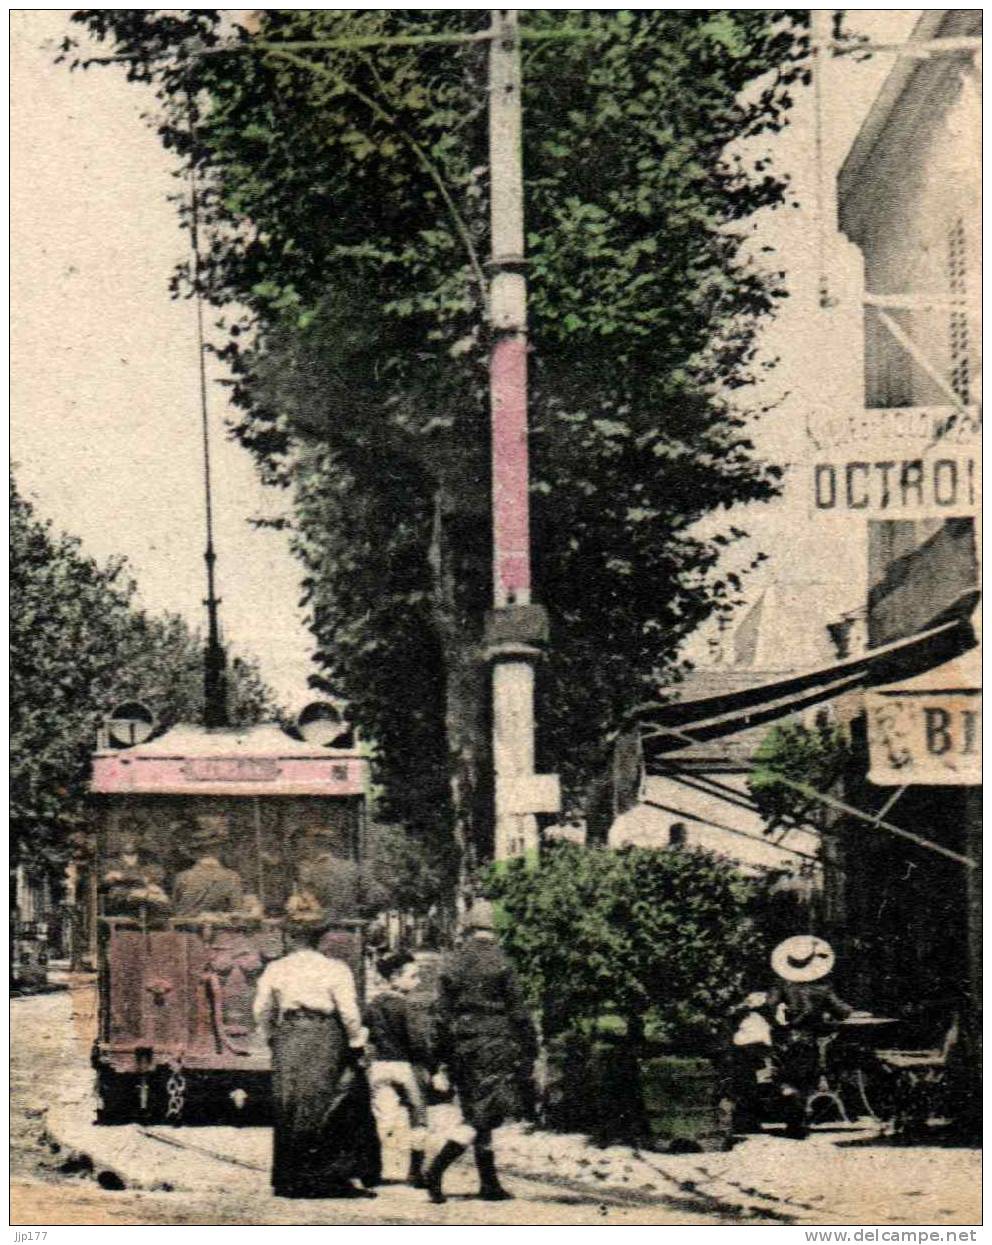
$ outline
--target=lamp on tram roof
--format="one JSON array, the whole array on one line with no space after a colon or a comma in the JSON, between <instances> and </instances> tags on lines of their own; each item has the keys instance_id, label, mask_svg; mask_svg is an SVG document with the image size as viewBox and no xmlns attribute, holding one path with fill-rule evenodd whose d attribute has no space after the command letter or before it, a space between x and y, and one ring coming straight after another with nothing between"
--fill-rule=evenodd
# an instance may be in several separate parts
<instances>
[{"instance_id":1,"label":"lamp on tram roof","mask_svg":"<svg viewBox=\"0 0 992 1245\"><path fill-rule=\"evenodd\" d=\"M350 734L351 728L345 717L343 706L339 706L328 700L310 701L297 715L296 724L301 736L305 741L322 746L329 747L337 743L343 747L344 737Z\"/></svg>"},{"instance_id":2,"label":"lamp on tram roof","mask_svg":"<svg viewBox=\"0 0 992 1245\"><path fill-rule=\"evenodd\" d=\"M131 747L146 741L155 730L155 718L151 710L140 701L123 702L113 709L106 720L105 727L109 743L116 747Z\"/></svg>"}]
</instances>

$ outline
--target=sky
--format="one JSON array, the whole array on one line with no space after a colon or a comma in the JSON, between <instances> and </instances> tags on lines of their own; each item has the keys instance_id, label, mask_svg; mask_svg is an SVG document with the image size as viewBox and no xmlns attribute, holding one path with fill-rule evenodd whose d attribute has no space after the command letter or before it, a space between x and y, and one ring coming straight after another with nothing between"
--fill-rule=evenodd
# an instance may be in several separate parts
<instances>
[{"instance_id":1,"label":"sky","mask_svg":"<svg viewBox=\"0 0 992 1245\"><path fill-rule=\"evenodd\" d=\"M155 102L116 66L74 72L53 63L55 45L69 27L68 10L11 11L11 452L19 485L43 518L80 537L87 552L100 559L126 555L146 609L178 613L203 626L203 501L193 304L169 299L168 279L188 248L169 197L179 189L170 159L141 115ZM284 534L251 526L252 517L279 515L288 504L287 494L262 488L249 455L225 435L226 395L212 371L210 393L218 579L224 635L232 651L257 656L264 674L285 701L304 701L311 645L299 603L299 571ZM813 173L810 92L799 89L791 124L772 146L777 167L790 173L801 208L781 210L759 222L758 244L776 247L769 261L787 271L791 296L765 334L764 349L783 360L758 397L783 401L755 430L756 446L781 462L802 458L805 410L839 391L850 315L821 313L815 303L818 271L811 212ZM743 516L753 538L737 557L761 547L770 559L748 588L751 597L772 579L850 584L852 606L864 600L863 550L851 525L829 530L812 526L799 490L787 485L784 498ZM826 86L824 166L831 181L892 61L887 56L863 64L835 63ZM849 10L851 25L882 41L903 38L919 10ZM846 389L856 395L861 378L845 375Z\"/></svg>"}]
</instances>

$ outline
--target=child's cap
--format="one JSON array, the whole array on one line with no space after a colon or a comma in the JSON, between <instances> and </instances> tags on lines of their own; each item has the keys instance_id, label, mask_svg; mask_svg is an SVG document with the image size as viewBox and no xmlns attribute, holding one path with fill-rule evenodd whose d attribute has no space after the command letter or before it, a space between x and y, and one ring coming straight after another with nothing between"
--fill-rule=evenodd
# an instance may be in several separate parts
<instances>
[{"instance_id":1,"label":"child's cap","mask_svg":"<svg viewBox=\"0 0 992 1245\"><path fill-rule=\"evenodd\" d=\"M381 957L376 964L379 972L385 979L391 979L406 965L414 962L414 956L408 952L391 952Z\"/></svg>"}]
</instances>

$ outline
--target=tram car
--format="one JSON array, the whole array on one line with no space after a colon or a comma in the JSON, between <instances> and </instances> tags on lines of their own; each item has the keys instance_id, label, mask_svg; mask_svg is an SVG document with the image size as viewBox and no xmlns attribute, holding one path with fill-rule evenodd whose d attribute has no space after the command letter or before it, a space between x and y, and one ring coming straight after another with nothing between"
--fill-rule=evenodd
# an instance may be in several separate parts
<instances>
[{"instance_id":1,"label":"tram car","mask_svg":"<svg viewBox=\"0 0 992 1245\"><path fill-rule=\"evenodd\" d=\"M213 1122L264 1119L269 1099L270 1054L252 1022L254 987L266 962L284 953L286 913L307 900L299 881L316 853L330 851L343 869L359 873L365 845L369 759L346 735L331 744L294 737L275 723L240 729L210 729L185 723L141 742L115 746L112 739L94 754L91 793L97 824L99 912L97 923L98 1031L92 1054L101 1102L100 1122ZM350 963L362 992L364 981L364 922L355 916L338 920L325 936L322 949Z\"/></svg>"}]
</instances>

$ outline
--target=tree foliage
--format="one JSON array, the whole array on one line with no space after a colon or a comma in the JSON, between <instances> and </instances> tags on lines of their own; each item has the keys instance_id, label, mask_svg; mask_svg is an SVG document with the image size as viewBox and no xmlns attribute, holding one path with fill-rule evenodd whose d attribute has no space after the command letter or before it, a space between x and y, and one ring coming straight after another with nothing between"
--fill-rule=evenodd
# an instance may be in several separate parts
<instances>
[{"instance_id":1,"label":"tree foliage","mask_svg":"<svg viewBox=\"0 0 992 1245\"><path fill-rule=\"evenodd\" d=\"M389 907L424 915L442 900L445 880L442 870L438 868L434 860L422 850L422 845L401 826L371 823L367 841L368 866L373 877L389 896Z\"/></svg>"},{"instance_id":2,"label":"tree foliage","mask_svg":"<svg viewBox=\"0 0 992 1245\"><path fill-rule=\"evenodd\" d=\"M698 850L592 849L558 843L535 866L520 859L491 867L486 889L501 908L500 936L516 965L533 1004L541 1009L548 1037L588 1024L610 1012L640 1022L651 1013L660 1029L677 1042L686 1032L715 1031L747 974L757 962L757 937L749 920L754 888L726 860Z\"/></svg>"},{"instance_id":3,"label":"tree foliage","mask_svg":"<svg viewBox=\"0 0 992 1245\"><path fill-rule=\"evenodd\" d=\"M178 615L152 616L133 605L135 588L123 559L102 564L83 553L78 539L55 533L49 523L39 520L11 480L10 521L10 813L12 862L53 868L65 861L74 834L85 828L85 790L98 724L115 703L137 698L148 705L162 725L203 719L202 641ZM230 706L235 724L255 723L274 714L272 697L253 662L235 658L230 671Z\"/></svg>"},{"instance_id":4,"label":"tree foliage","mask_svg":"<svg viewBox=\"0 0 992 1245\"><path fill-rule=\"evenodd\" d=\"M127 77L155 88L161 140L200 175L203 292L219 308L238 409L237 434L268 480L296 486L295 534L320 661L377 744L387 815L427 834L477 833L485 807L486 685L479 649L490 584L487 323L482 262L488 249L485 44L329 49L279 47L294 41L478 32L488 20L482 10L263 10L244 28L220 11L82 10L74 18L124 60ZM755 212L782 204L787 189L764 155L744 157L740 144L782 128L806 47L804 11L740 10L534 11L521 15L525 27L564 37L523 41L526 217L532 353L530 402L535 595L550 611L552 641L538 686L541 768L560 771L571 791L580 790L603 758L604 736L621 711L664 681L683 639L711 613L734 600L740 581L719 569L721 550L744 533L731 526L704 540L694 525L715 510L772 496L779 472L755 460L739 395L755 379L757 327L782 295L778 274L761 269L748 243Z\"/></svg>"},{"instance_id":5,"label":"tree foliage","mask_svg":"<svg viewBox=\"0 0 992 1245\"><path fill-rule=\"evenodd\" d=\"M753 770L748 779L749 790L769 830L781 827L818 826L822 824L824 807L821 802L783 780L828 794L842 775L849 755L849 747L843 732L835 725L822 723L810 728L797 721L772 726L756 751Z\"/></svg>"}]
</instances>

